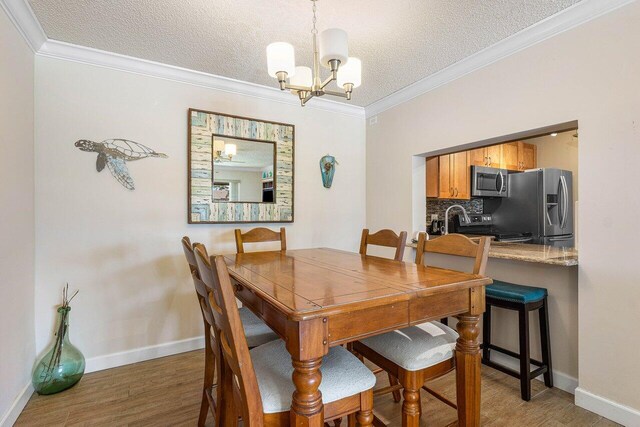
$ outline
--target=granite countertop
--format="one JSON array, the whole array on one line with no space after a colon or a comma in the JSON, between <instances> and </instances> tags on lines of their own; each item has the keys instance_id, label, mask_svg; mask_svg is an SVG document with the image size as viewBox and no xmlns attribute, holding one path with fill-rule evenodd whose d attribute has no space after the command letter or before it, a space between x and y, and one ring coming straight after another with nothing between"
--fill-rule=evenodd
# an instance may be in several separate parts
<instances>
[{"instance_id":1,"label":"granite countertop","mask_svg":"<svg viewBox=\"0 0 640 427\"><path fill-rule=\"evenodd\" d=\"M576 248L563 248L544 245L519 243L497 242L492 242L489 253L489 257L493 258L522 261L561 266L574 266L578 265L578 252ZM418 244L409 242L406 246L416 248Z\"/></svg>"}]
</instances>

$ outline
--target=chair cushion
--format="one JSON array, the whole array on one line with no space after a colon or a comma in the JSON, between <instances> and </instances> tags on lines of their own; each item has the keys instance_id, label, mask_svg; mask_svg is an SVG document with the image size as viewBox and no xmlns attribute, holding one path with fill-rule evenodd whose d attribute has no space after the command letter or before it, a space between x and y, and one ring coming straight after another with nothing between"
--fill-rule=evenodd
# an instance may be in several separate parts
<instances>
[{"instance_id":1,"label":"chair cushion","mask_svg":"<svg viewBox=\"0 0 640 427\"><path fill-rule=\"evenodd\" d=\"M292 381L293 368L290 354L287 352L284 341L278 340L254 348L250 352L257 379L265 413L278 413L290 410L292 397L295 388ZM375 385L376 379L374 374L352 354L343 347L333 347L323 359L321 367L322 379L320 386L323 402L328 403L369 390Z\"/></svg>"},{"instance_id":2,"label":"chair cushion","mask_svg":"<svg viewBox=\"0 0 640 427\"><path fill-rule=\"evenodd\" d=\"M453 357L453 352L458 335L454 330L439 322L433 321L393 331L361 340L362 343L390 361L409 371L417 371L437 364Z\"/></svg>"},{"instance_id":3,"label":"chair cushion","mask_svg":"<svg viewBox=\"0 0 640 427\"><path fill-rule=\"evenodd\" d=\"M486 287L486 297L494 298L500 300L521 303L529 303L539 301L547 296L547 290L544 288L525 286L497 280L493 280L493 284Z\"/></svg>"},{"instance_id":4,"label":"chair cushion","mask_svg":"<svg viewBox=\"0 0 640 427\"><path fill-rule=\"evenodd\" d=\"M269 328L265 323L246 307L243 307L239 309L240 318L242 322L248 346L251 348L279 339L278 335Z\"/></svg>"}]
</instances>

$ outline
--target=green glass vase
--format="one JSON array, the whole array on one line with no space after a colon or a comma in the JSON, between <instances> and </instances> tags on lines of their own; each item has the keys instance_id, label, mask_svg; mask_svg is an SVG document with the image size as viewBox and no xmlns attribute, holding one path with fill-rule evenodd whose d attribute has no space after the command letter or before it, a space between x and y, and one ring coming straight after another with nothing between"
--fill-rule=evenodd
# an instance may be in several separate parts
<instances>
[{"instance_id":1,"label":"green glass vase","mask_svg":"<svg viewBox=\"0 0 640 427\"><path fill-rule=\"evenodd\" d=\"M37 363L32 379L33 385L35 390L38 394L45 395L53 394L68 389L77 383L82 378L85 368L85 359L83 355L69 340L69 314L71 307L58 307L58 326L56 330L54 342Z\"/></svg>"}]
</instances>

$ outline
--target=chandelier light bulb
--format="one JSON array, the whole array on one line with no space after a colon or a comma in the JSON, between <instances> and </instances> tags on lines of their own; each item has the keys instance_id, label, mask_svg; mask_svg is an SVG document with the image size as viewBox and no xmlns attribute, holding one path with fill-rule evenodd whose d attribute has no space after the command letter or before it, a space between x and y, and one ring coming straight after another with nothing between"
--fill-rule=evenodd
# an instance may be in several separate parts
<instances>
[{"instance_id":1,"label":"chandelier light bulb","mask_svg":"<svg viewBox=\"0 0 640 427\"><path fill-rule=\"evenodd\" d=\"M214 140L213 147L214 152L219 153L221 153L225 151L225 142L222 140Z\"/></svg>"},{"instance_id":2,"label":"chandelier light bulb","mask_svg":"<svg viewBox=\"0 0 640 427\"><path fill-rule=\"evenodd\" d=\"M236 144L225 144L224 151L227 156L235 156L237 153L237 148Z\"/></svg>"},{"instance_id":3,"label":"chandelier light bulb","mask_svg":"<svg viewBox=\"0 0 640 427\"><path fill-rule=\"evenodd\" d=\"M268 73L273 77L278 78L278 73L281 72L287 73L288 77L292 77L295 73L295 57L294 48L291 44L284 42L275 42L268 45L266 50L267 52L267 57Z\"/></svg>"},{"instance_id":4,"label":"chandelier light bulb","mask_svg":"<svg viewBox=\"0 0 640 427\"><path fill-rule=\"evenodd\" d=\"M297 86L311 87L313 83L313 79L312 72L311 68L303 66L298 66L295 68L295 72L294 76L290 77L289 83L292 85Z\"/></svg>"},{"instance_id":5,"label":"chandelier light bulb","mask_svg":"<svg viewBox=\"0 0 640 427\"><path fill-rule=\"evenodd\" d=\"M348 38L347 33L343 30L335 28L322 31L319 35L319 48L320 64L327 68L330 68L330 60L339 60L342 66L348 61Z\"/></svg>"},{"instance_id":6,"label":"chandelier light bulb","mask_svg":"<svg viewBox=\"0 0 640 427\"><path fill-rule=\"evenodd\" d=\"M349 57L347 63L339 67L337 78L337 84L339 87L343 87L347 84L351 84L353 88L358 88L361 84L361 71L362 67L361 60L355 57Z\"/></svg>"}]
</instances>

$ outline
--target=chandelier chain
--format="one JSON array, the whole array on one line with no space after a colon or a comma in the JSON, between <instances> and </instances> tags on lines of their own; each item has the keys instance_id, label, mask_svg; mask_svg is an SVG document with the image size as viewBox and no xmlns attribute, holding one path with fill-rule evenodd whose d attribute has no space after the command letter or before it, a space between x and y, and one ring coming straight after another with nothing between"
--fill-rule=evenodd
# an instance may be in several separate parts
<instances>
[{"instance_id":1,"label":"chandelier chain","mask_svg":"<svg viewBox=\"0 0 640 427\"><path fill-rule=\"evenodd\" d=\"M312 0L312 4L313 4L312 8L313 14L313 20L312 18L313 27L311 33L313 34L317 34L318 32L316 26L317 19L316 14L317 9L316 6L316 1L318 0Z\"/></svg>"}]
</instances>

